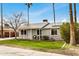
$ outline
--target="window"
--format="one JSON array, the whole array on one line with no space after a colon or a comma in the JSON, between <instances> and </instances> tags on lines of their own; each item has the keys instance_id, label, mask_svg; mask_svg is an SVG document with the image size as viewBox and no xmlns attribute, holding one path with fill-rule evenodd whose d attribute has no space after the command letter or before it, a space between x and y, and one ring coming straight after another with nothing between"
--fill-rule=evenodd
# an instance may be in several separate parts
<instances>
[{"instance_id":1,"label":"window","mask_svg":"<svg viewBox=\"0 0 79 59\"><path fill-rule=\"evenodd\" d=\"M39 30L37 30L37 35L39 35Z\"/></svg>"},{"instance_id":2,"label":"window","mask_svg":"<svg viewBox=\"0 0 79 59\"><path fill-rule=\"evenodd\" d=\"M37 30L37 35L41 34L41 30Z\"/></svg>"},{"instance_id":3,"label":"window","mask_svg":"<svg viewBox=\"0 0 79 59\"><path fill-rule=\"evenodd\" d=\"M26 30L21 30L21 35L26 35Z\"/></svg>"},{"instance_id":4,"label":"window","mask_svg":"<svg viewBox=\"0 0 79 59\"><path fill-rule=\"evenodd\" d=\"M24 35L26 35L26 30L24 30Z\"/></svg>"},{"instance_id":5,"label":"window","mask_svg":"<svg viewBox=\"0 0 79 59\"><path fill-rule=\"evenodd\" d=\"M21 30L21 35L23 35L23 30Z\"/></svg>"},{"instance_id":6,"label":"window","mask_svg":"<svg viewBox=\"0 0 79 59\"><path fill-rule=\"evenodd\" d=\"M57 29L52 29L51 31L51 35L57 35Z\"/></svg>"},{"instance_id":7,"label":"window","mask_svg":"<svg viewBox=\"0 0 79 59\"><path fill-rule=\"evenodd\" d=\"M26 30L21 30L21 35L26 35Z\"/></svg>"}]
</instances>

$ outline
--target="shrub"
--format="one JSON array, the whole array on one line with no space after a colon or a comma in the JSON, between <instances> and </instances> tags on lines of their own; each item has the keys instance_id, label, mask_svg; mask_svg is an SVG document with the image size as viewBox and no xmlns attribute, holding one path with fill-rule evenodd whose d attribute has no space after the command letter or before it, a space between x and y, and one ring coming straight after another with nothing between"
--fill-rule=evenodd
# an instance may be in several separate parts
<instances>
[{"instance_id":1,"label":"shrub","mask_svg":"<svg viewBox=\"0 0 79 59\"><path fill-rule=\"evenodd\" d=\"M62 39L64 39L65 42L68 43L70 42L70 24L68 23L63 23L60 27L60 32ZM76 43L79 43L79 35L78 24L75 24L75 35Z\"/></svg>"},{"instance_id":2,"label":"shrub","mask_svg":"<svg viewBox=\"0 0 79 59\"><path fill-rule=\"evenodd\" d=\"M63 40L67 43L69 43L70 35L70 28L69 23L63 23L60 27L60 32L62 39L65 39Z\"/></svg>"},{"instance_id":3,"label":"shrub","mask_svg":"<svg viewBox=\"0 0 79 59\"><path fill-rule=\"evenodd\" d=\"M54 41L56 40L52 37L51 36L50 41Z\"/></svg>"},{"instance_id":4,"label":"shrub","mask_svg":"<svg viewBox=\"0 0 79 59\"><path fill-rule=\"evenodd\" d=\"M49 40L49 36L42 36L42 40Z\"/></svg>"}]
</instances>

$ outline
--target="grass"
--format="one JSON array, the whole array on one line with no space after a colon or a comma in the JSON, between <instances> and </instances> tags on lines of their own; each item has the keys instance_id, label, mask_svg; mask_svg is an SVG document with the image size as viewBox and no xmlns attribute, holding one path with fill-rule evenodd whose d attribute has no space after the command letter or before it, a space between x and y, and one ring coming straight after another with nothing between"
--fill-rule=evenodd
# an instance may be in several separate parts
<instances>
[{"instance_id":1,"label":"grass","mask_svg":"<svg viewBox=\"0 0 79 59\"><path fill-rule=\"evenodd\" d=\"M9 45L22 47L27 48L27 47L31 48L42 49L60 49L61 47L64 43L63 41L41 41L29 40L17 40L13 39L15 40L6 40L0 41L0 45Z\"/></svg>"},{"instance_id":2,"label":"grass","mask_svg":"<svg viewBox=\"0 0 79 59\"><path fill-rule=\"evenodd\" d=\"M65 45L67 46L63 48L65 49L60 48L63 46L64 42L65 41L44 41L30 40L18 40L14 39L12 40L4 40L0 41L0 45L5 45L13 47L18 47L23 48L27 49L25 48L30 49L37 50L47 52L57 53L61 54L70 55L78 55L76 54L71 51L65 48L69 45Z\"/></svg>"}]
</instances>

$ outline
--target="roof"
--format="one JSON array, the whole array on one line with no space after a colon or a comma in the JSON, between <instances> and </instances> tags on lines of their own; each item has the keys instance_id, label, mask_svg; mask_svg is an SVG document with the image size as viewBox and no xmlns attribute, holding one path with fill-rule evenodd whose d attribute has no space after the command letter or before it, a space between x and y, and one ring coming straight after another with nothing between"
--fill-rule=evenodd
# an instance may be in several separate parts
<instances>
[{"instance_id":1,"label":"roof","mask_svg":"<svg viewBox=\"0 0 79 59\"><path fill-rule=\"evenodd\" d=\"M18 28L21 29L39 29L46 25L48 23L34 23L27 25L28 24L23 24Z\"/></svg>"},{"instance_id":2,"label":"roof","mask_svg":"<svg viewBox=\"0 0 79 59\"><path fill-rule=\"evenodd\" d=\"M60 28L61 23L55 23L57 24L51 23L49 24L48 25L44 27L44 29L53 28Z\"/></svg>"},{"instance_id":3,"label":"roof","mask_svg":"<svg viewBox=\"0 0 79 59\"><path fill-rule=\"evenodd\" d=\"M12 28L8 27L5 26L4 28L3 26L3 30L14 30ZM0 29L1 31L1 27L0 25Z\"/></svg>"},{"instance_id":4,"label":"roof","mask_svg":"<svg viewBox=\"0 0 79 59\"><path fill-rule=\"evenodd\" d=\"M39 29L44 28L42 29L53 28L59 28L60 24L47 23L32 23L28 25L27 24L23 24L18 28L21 29Z\"/></svg>"},{"instance_id":5,"label":"roof","mask_svg":"<svg viewBox=\"0 0 79 59\"><path fill-rule=\"evenodd\" d=\"M3 30L7 30L11 31L9 30L13 31L13 29L9 27L9 25L5 22L3 22ZM1 21L0 23L0 31L1 29Z\"/></svg>"}]
</instances>

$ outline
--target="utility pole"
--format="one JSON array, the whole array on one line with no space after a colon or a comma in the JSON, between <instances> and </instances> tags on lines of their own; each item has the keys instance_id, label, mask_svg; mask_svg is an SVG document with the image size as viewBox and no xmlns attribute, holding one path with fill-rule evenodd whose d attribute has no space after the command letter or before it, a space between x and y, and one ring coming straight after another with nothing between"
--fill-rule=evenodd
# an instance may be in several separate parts
<instances>
[{"instance_id":1,"label":"utility pole","mask_svg":"<svg viewBox=\"0 0 79 59\"><path fill-rule=\"evenodd\" d=\"M1 2L1 38L3 38L3 4Z\"/></svg>"}]
</instances>

